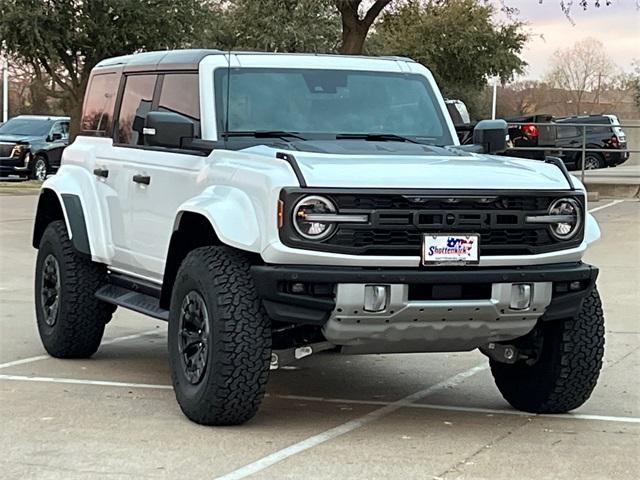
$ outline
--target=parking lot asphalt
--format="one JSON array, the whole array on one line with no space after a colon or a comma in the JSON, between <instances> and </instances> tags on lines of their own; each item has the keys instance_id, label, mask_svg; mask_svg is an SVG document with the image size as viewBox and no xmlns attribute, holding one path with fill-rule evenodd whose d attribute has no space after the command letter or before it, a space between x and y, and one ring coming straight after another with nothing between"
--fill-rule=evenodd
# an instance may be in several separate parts
<instances>
[{"instance_id":1,"label":"parking lot asphalt","mask_svg":"<svg viewBox=\"0 0 640 480\"><path fill-rule=\"evenodd\" d=\"M166 325L120 308L107 328L103 345L93 358L86 360L58 360L47 357L38 338L33 309L32 290L35 251L31 246L32 220L37 196L0 196L0 463L0 479L131 479L135 478L312 479L508 479L521 478L640 479L640 241L640 202L603 200L590 206L601 225L604 238L588 252L587 260L601 267L599 282L606 318L606 355L600 381L590 401L569 415L537 416L514 411L501 397L487 369L487 360L479 353L348 356L326 353L306 358L289 368L272 372L263 408L254 420L240 427L215 428L195 425L182 416L171 389L166 350Z\"/></svg>"}]
</instances>

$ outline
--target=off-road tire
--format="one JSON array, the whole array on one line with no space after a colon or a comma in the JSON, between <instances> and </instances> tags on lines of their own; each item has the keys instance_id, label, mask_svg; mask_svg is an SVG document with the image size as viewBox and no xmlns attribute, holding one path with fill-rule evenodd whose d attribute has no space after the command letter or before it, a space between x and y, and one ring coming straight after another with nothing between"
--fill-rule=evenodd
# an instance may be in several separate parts
<instances>
[{"instance_id":1,"label":"off-road tire","mask_svg":"<svg viewBox=\"0 0 640 480\"><path fill-rule=\"evenodd\" d=\"M268 378L271 352L271 334L270 321L257 295L250 269L250 262L242 252L227 247L209 246L196 249L189 253L179 268L172 293L169 321L168 344L169 358L175 395L182 411L191 421L206 425L235 425L244 423L256 414L263 398ZM195 385L187 378L180 351L180 317L186 296L195 291L204 301L209 321L209 327L206 335L207 361L200 379Z\"/></svg>"},{"instance_id":2,"label":"off-road tire","mask_svg":"<svg viewBox=\"0 0 640 480\"><path fill-rule=\"evenodd\" d=\"M35 286L35 300L37 324L41 340L46 350L51 356L59 358L86 358L94 354L99 347L104 331L105 325L111 318L116 307L95 298L95 291L105 282L106 267L95 263L75 250L68 235L64 221L54 221L47 226L40 242L36 263ZM53 325L47 324L42 299L42 281L45 259L51 255L54 257L59 267L60 286L57 313Z\"/></svg>"},{"instance_id":3,"label":"off-road tire","mask_svg":"<svg viewBox=\"0 0 640 480\"><path fill-rule=\"evenodd\" d=\"M581 310L574 318L540 323L538 328L542 328L542 350L538 361L531 366L522 361L511 365L490 360L491 370L498 388L504 397L514 408L533 413L565 413L581 406L590 396L597 383L604 353L604 316L598 291L595 287L584 300Z\"/></svg>"}]
</instances>

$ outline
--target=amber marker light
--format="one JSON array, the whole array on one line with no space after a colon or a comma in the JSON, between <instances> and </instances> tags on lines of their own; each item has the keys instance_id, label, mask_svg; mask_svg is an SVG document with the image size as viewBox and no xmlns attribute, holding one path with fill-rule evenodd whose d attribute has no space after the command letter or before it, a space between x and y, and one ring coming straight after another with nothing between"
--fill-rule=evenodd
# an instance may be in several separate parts
<instances>
[{"instance_id":1,"label":"amber marker light","mask_svg":"<svg viewBox=\"0 0 640 480\"><path fill-rule=\"evenodd\" d=\"M277 211L277 217L278 227L279 229L283 227L283 222L284 214L283 212L284 208L284 204L282 200L278 200Z\"/></svg>"}]
</instances>

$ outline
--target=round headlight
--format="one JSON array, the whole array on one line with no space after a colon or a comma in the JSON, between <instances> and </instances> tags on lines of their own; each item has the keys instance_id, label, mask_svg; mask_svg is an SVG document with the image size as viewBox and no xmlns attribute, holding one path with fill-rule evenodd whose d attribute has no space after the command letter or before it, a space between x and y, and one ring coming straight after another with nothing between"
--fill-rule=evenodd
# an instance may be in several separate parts
<instances>
[{"instance_id":1,"label":"round headlight","mask_svg":"<svg viewBox=\"0 0 640 480\"><path fill-rule=\"evenodd\" d=\"M549 208L549 215L562 217L562 220L550 225L551 232L555 238L562 240L569 240L579 231L582 223L582 215L580 205L576 200L569 198L562 198L554 201Z\"/></svg>"},{"instance_id":2,"label":"round headlight","mask_svg":"<svg viewBox=\"0 0 640 480\"><path fill-rule=\"evenodd\" d=\"M336 213L336 208L334 204L326 198L319 196L307 196L298 202L293 210L293 224L297 232L304 238L314 240L321 240L329 236L335 230L335 224L308 220L307 217L314 214L327 214Z\"/></svg>"}]
</instances>

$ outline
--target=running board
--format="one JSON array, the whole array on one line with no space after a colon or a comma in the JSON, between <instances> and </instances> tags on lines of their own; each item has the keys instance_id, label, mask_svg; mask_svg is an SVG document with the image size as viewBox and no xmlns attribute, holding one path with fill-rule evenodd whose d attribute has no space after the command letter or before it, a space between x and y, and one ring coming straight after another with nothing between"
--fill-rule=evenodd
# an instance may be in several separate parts
<instances>
[{"instance_id":1,"label":"running board","mask_svg":"<svg viewBox=\"0 0 640 480\"><path fill-rule=\"evenodd\" d=\"M169 315L169 311L164 309L159 306L159 299L153 296L143 293L127 289L117 285L107 284L100 288L95 294L96 298L108 303L120 306L161 320L168 321Z\"/></svg>"}]
</instances>

